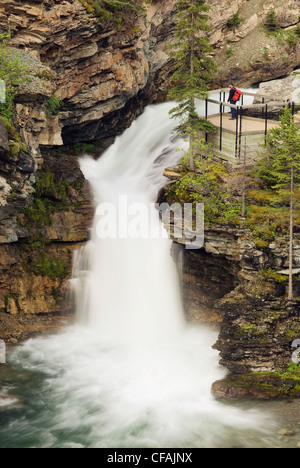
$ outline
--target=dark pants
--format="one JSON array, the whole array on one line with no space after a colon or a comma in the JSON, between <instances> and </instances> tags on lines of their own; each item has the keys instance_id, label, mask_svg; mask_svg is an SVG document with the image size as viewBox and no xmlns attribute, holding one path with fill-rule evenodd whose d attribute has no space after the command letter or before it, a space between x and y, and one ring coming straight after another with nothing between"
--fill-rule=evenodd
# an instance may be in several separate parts
<instances>
[{"instance_id":1,"label":"dark pants","mask_svg":"<svg viewBox=\"0 0 300 468\"><path fill-rule=\"evenodd\" d=\"M237 119L238 115L238 112L236 108L231 108L231 110L232 118ZM231 99L230 104L235 105L237 104L237 102L232 100Z\"/></svg>"}]
</instances>

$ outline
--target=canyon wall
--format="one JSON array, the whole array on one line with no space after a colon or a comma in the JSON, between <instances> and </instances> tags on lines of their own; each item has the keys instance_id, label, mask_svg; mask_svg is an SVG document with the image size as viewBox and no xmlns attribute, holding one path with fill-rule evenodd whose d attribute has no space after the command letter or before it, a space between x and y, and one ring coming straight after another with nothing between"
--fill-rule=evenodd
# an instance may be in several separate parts
<instances>
[{"instance_id":1,"label":"canyon wall","mask_svg":"<svg viewBox=\"0 0 300 468\"><path fill-rule=\"evenodd\" d=\"M0 338L18 340L31 332L50 327L51 317L61 314L67 280L70 276L72 252L88 239L93 207L89 188L80 171L77 160L79 152L90 151L97 157L142 111L145 105L166 99L172 68L167 46L172 38L174 27L175 0L156 0L146 6L145 14L135 15L121 27L102 21L82 3L77 0L0 0L0 34L11 33L10 46L20 55L21 61L27 67L27 79L18 89L13 127L0 124ZM299 46L267 35L263 25L270 7L275 6L281 27L287 30L299 21L299 9L297 0L290 0L283 6L281 1L241 0L226 2L210 0L212 25L210 36L219 70L212 87L227 85L229 81L237 80L241 87L287 75L300 64ZM184 273L186 294L196 315L200 309L211 310L215 299L220 299L236 286L236 264L224 257L223 263L226 281L220 280L213 254L209 252L205 259L206 271L215 271L214 279L208 273L207 278L213 281L217 297L209 297L204 293L206 279L199 275L197 254L190 254L190 268ZM221 312L213 305L213 313L217 320L221 320ZM241 21L231 23L234 15Z\"/></svg>"}]
</instances>

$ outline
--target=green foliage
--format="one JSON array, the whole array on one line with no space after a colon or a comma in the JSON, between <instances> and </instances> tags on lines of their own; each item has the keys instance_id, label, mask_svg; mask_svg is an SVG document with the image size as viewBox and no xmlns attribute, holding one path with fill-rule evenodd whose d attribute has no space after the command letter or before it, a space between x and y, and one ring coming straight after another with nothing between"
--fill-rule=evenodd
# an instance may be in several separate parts
<instances>
[{"instance_id":1,"label":"green foliage","mask_svg":"<svg viewBox=\"0 0 300 468\"><path fill-rule=\"evenodd\" d=\"M116 0L79 0L85 7L88 13L97 15L101 21L113 23L120 27L121 27L128 18L132 12L137 12L143 10L143 0L130 0L126 1Z\"/></svg>"},{"instance_id":2,"label":"green foliage","mask_svg":"<svg viewBox=\"0 0 300 468\"><path fill-rule=\"evenodd\" d=\"M65 180L58 182L55 180L54 175L50 170L44 167L39 174L35 184L36 192L35 196L31 204L22 210L23 218L19 221L23 227L41 229L52 225L52 213L58 210L65 208L70 205L66 202L69 196L71 184Z\"/></svg>"},{"instance_id":3,"label":"green foliage","mask_svg":"<svg viewBox=\"0 0 300 468\"><path fill-rule=\"evenodd\" d=\"M299 40L299 36L297 35L295 31L291 30L289 31L285 31L284 39L291 47L295 47L297 44Z\"/></svg>"},{"instance_id":4,"label":"green foliage","mask_svg":"<svg viewBox=\"0 0 300 468\"><path fill-rule=\"evenodd\" d=\"M48 117L59 114L61 107L63 103L55 94L53 94L46 104L46 113Z\"/></svg>"},{"instance_id":5,"label":"green foliage","mask_svg":"<svg viewBox=\"0 0 300 468\"><path fill-rule=\"evenodd\" d=\"M279 237L286 237L289 232L290 215L289 211L289 207L284 204L280 204L277 206L273 206L267 202L263 202L263 206L259 206L255 204L250 204L247 208L247 217L245 223L245 227L249 228L252 232L254 242L259 249L267 249L270 243L274 243ZM295 224L300 224L300 212L295 209L294 218Z\"/></svg>"},{"instance_id":6,"label":"green foliage","mask_svg":"<svg viewBox=\"0 0 300 468\"><path fill-rule=\"evenodd\" d=\"M208 11L210 9L205 0L178 0L177 4L178 8L177 22L175 30L175 42L172 46L171 56L175 64L175 71L172 77L172 81L174 86L169 93L169 98L178 103L178 106L171 110L172 117L178 119L180 123L178 129L184 134L193 136L200 130L211 131L215 128L204 119L200 118L196 110L195 99L204 99L208 97L209 84L213 77L216 70L216 65L210 55L212 51L207 34L210 30Z\"/></svg>"},{"instance_id":7,"label":"green foliage","mask_svg":"<svg viewBox=\"0 0 300 468\"><path fill-rule=\"evenodd\" d=\"M44 200L35 198L31 205L25 208L24 208L22 212L25 218L25 223L27 227L34 227L39 228L37 227L51 226L52 222L47 204Z\"/></svg>"},{"instance_id":8,"label":"green foliage","mask_svg":"<svg viewBox=\"0 0 300 468\"><path fill-rule=\"evenodd\" d=\"M10 38L10 33L5 34L0 34L0 80L4 81L6 85L6 104L0 104L0 113L7 121L11 121L14 109L14 101L16 94L17 87L26 80L26 73L28 68L22 65L20 53L8 46L8 42Z\"/></svg>"},{"instance_id":9,"label":"green foliage","mask_svg":"<svg viewBox=\"0 0 300 468\"><path fill-rule=\"evenodd\" d=\"M65 279L68 273L66 265L58 259L50 259L45 253L41 253L38 258L38 263L34 267L34 273L37 274L48 277L53 280L59 279L61 280Z\"/></svg>"},{"instance_id":10,"label":"green foliage","mask_svg":"<svg viewBox=\"0 0 300 468\"><path fill-rule=\"evenodd\" d=\"M221 225L240 225L241 203L232 196L222 184L222 179L224 175L228 175L225 167L222 163L212 161L209 155L209 150L204 141L198 141L199 151L206 157L199 157L195 160L196 172L189 172L189 155L185 155L180 164L182 171L182 176L177 180L173 181L169 189L168 194L171 198L172 202L187 203L204 203L205 207L205 221L206 225L220 224Z\"/></svg>"},{"instance_id":11,"label":"green foliage","mask_svg":"<svg viewBox=\"0 0 300 468\"><path fill-rule=\"evenodd\" d=\"M85 154L89 154L93 153L95 149L95 145L91 143L78 143L69 148L70 152L78 156Z\"/></svg>"},{"instance_id":12,"label":"green foliage","mask_svg":"<svg viewBox=\"0 0 300 468\"><path fill-rule=\"evenodd\" d=\"M54 202L63 202L68 197L70 189L71 184L67 180L63 180L59 182L55 181L54 174L49 169L44 167L40 173L36 181L36 194L39 199L44 200L48 207L52 206Z\"/></svg>"},{"instance_id":13,"label":"green foliage","mask_svg":"<svg viewBox=\"0 0 300 468\"><path fill-rule=\"evenodd\" d=\"M271 34L276 34L281 29L277 21L275 8L274 10L273 6L269 11L266 18L265 27L268 33Z\"/></svg>"},{"instance_id":14,"label":"green foliage","mask_svg":"<svg viewBox=\"0 0 300 468\"><path fill-rule=\"evenodd\" d=\"M232 16L232 17L228 19L227 23L227 27L230 29L234 28L238 28L241 24L241 20L239 14L239 12L238 12Z\"/></svg>"},{"instance_id":15,"label":"green foliage","mask_svg":"<svg viewBox=\"0 0 300 468\"><path fill-rule=\"evenodd\" d=\"M287 107L285 110L284 115L280 118L282 126L271 129L267 137L267 142L266 151L264 152L256 170L258 175L262 180L267 188L275 191L276 194L284 198L290 193L291 179L291 170L293 170L295 187L300 184L300 136L299 129L295 124L291 109Z\"/></svg>"},{"instance_id":16,"label":"green foliage","mask_svg":"<svg viewBox=\"0 0 300 468\"><path fill-rule=\"evenodd\" d=\"M262 277L266 280L272 280L279 284L285 283L288 281L288 277L283 275L278 274L277 272L271 269L266 269L268 270L261 270L260 273Z\"/></svg>"}]
</instances>

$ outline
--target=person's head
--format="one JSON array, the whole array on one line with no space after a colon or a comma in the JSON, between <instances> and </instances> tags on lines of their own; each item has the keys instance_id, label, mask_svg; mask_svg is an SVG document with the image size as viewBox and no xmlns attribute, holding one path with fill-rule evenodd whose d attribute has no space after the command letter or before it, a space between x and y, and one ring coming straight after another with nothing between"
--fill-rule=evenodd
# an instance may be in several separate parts
<instances>
[{"instance_id":1,"label":"person's head","mask_svg":"<svg viewBox=\"0 0 300 468\"><path fill-rule=\"evenodd\" d=\"M234 88L234 86L235 85L231 84L229 86L230 89Z\"/></svg>"}]
</instances>

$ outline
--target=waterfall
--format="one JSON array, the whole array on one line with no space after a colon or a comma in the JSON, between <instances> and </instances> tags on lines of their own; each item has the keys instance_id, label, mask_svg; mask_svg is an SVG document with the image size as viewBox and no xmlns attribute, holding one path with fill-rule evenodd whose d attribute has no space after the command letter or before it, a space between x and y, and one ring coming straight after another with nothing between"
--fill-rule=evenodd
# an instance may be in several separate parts
<instances>
[{"instance_id":1,"label":"waterfall","mask_svg":"<svg viewBox=\"0 0 300 468\"><path fill-rule=\"evenodd\" d=\"M178 146L183 148L186 144L174 137L171 144L169 140L174 123L167 118L170 105L165 104L157 107L149 107L141 118L132 125L98 161L85 157L80 161L82 171L91 184L95 197L96 213L91 233L91 242L75 255L73 284L77 301L77 313L79 321L99 330L100 339L112 343L160 340L165 342L178 334L184 325L182 306L176 268L170 254L172 244L167 235L163 236L159 215L154 206L159 189L167 181L162 175L164 166L178 162L182 154L175 151ZM105 206L112 207L115 224L114 238L106 238L99 233L99 224L104 214L97 214L105 201ZM144 231L136 236L129 235L128 228L134 220L127 213L139 209L143 209L145 222ZM155 231L161 234L160 238L154 238L150 235Z\"/></svg>"},{"instance_id":2,"label":"waterfall","mask_svg":"<svg viewBox=\"0 0 300 468\"><path fill-rule=\"evenodd\" d=\"M95 217L91 232L91 241L75 255L72 286L76 296L76 324L55 335L30 340L17 347L10 357L10 362L18 371L24 391L18 396L26 402L22 414L13 415L0 426L0 445L6 447L14 440L14 446L111 448L122 447L246 447L268 445L268 431L266 419L253 409L247 411L215 401L211 394L211 383L225 376L226 372L218 364L218 353L211 349L217 338L217 333L207 328L190 325L185 321L176 266L170 255L171 242L164 234L156 238L149 236L125 236L131 220L129 207L144 207L154 232L161 227L158 215L153 206L158 190L166 181L162 176L164 167L177 163L186 144L171 133L174 125L168 114L172 104L162 104L157 106L150 106L98 161L86 156L80 160L81 167L93 190L95 202ZM102 206L111 207L116 220L116 229L122 236L104 236L106 227L99 229L103 219Z\"/></svg>"}]
</instances>

